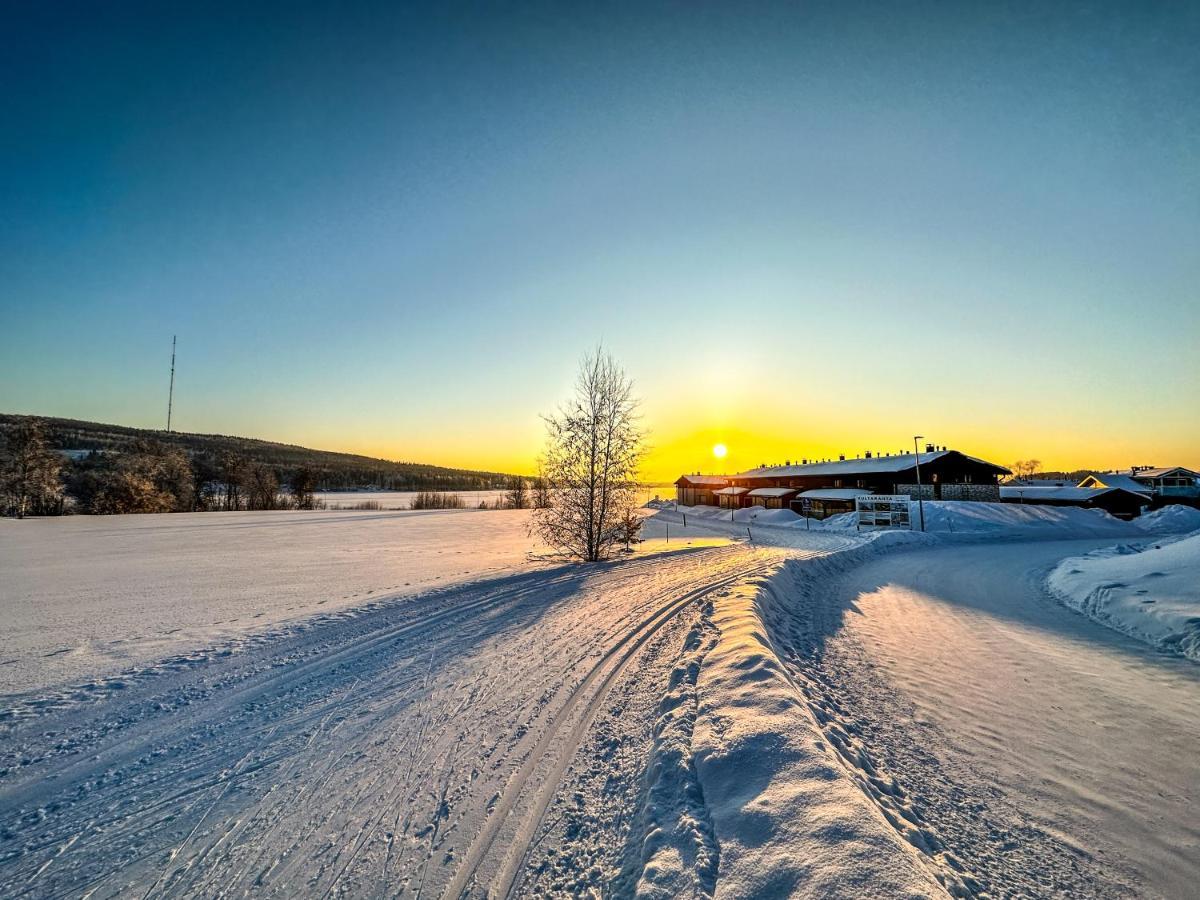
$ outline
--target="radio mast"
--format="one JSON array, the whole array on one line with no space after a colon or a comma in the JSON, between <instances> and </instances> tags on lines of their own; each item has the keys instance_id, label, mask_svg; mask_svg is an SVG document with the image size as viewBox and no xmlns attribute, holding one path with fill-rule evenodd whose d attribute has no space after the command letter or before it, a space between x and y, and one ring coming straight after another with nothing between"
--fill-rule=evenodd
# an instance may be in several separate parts
<instances>
[{"instance_id":1,"label":"radio mast","mask_svg":"<svg viewBox=\"0 0 1200 900\"><path fill-rule=\"evenodd\" d=\"M176 345L176 336L173 334L170 375L169 398L168 403L167 432L171 432L171 423L173 400L173 387L175 367Z\"/></svg>"}]
</instances>

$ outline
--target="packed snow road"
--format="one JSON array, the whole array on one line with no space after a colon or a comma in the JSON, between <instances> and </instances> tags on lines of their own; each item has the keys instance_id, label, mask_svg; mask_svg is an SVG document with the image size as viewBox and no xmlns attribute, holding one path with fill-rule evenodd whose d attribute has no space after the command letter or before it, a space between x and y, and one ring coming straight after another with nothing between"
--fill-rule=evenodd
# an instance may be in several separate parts
<instances>
[{"instance_id":1,"label":"packed snow road","mask_svg":"<svg viewBox=\"0 0 1200 900\"><path fill-rule=\"evenodd\" d=\"M887 818L967 891L996 896L1138 896L1195 897L1200 880L1200 666L1163 654L1058 604L1044 591L1043 576L1058 561L1101 545L1094 540L943 547L886 556L848 570L818 591L786 584L775 604L789 662L827 736Z\"/></svg>"},{"instance_id":2,"label":"packed snow road","mask_svg":"<svg viewBox=\"0 0 1200 900\"><path fill-rule=\"evenodd\" d=\"M785 551L733 545L662 554L601 566L554 569L443 589L339 618L230 654L156 669L153 676L109 683L107 691L58 694L44 709L28 703L0 725L0 894L6 897L309 896L504 896L510 893L577 895L602 886L627 895L638 877L641 838L633 827L655 709L688 630L714 592L769 571Z\"/></svg>"}]
</instances>

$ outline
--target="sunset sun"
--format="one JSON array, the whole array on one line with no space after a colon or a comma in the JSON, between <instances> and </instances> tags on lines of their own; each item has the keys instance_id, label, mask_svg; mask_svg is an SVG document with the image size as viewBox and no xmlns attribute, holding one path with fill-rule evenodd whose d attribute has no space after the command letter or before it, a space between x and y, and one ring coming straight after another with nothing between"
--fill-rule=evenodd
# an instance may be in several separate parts
<instances>
[{"instance_id":1,"label":"sunset sun","mask_svg":"<svg viewBox=\"0 0 1200 900\"><path fill-rule=\"evenodd\" d=\"M719 443L713 446L712 453L718 459L724 459L727 454L727 448L723 443Z\"/></svg>"}]
</instances>

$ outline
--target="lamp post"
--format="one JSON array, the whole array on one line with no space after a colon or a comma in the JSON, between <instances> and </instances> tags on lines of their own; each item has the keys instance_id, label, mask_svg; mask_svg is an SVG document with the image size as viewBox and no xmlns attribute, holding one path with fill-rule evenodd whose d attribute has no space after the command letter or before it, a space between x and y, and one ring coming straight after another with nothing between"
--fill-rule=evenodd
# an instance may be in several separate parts
<instances>
[{"instance_id":1,"label":"lamp post","mask_svg":"<svg viewBox=\"0 0 1200 900\"><path fill-rule=\"evenodd\" d=\"M918 492L919 513L920 517L921 531L925 532L925 522L923 510L923 491L921 485L920 466L919 456L918 441L924 437L919 435L914 437L914 454L916 462L916 472Z\"/></svg>"}]
</instances>

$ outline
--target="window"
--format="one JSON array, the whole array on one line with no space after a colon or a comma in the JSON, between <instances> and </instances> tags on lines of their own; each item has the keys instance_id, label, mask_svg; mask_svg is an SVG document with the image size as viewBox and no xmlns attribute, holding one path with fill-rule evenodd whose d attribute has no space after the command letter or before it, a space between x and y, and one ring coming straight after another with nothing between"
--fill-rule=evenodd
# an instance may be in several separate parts
<instances>
[{"instance_id":1,"label":"window","mask_svg":"<svg viewBox=\"0 0 1200 900\"><path fill-rule=\"evenodd\" d=\"M856 487L861 488L866 488L865 479L856 479Z\"/></svg>"},{"instance_id":2,"label":"window","mask_svg":"<svg viewBox=\"0 0 1200 900\"><path fill-rule=\"evenodd\" d=\"M839 478L834 479L834 488L841 488L843 485L843 480Z\"/></svg>"}]
</instances>

